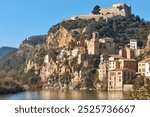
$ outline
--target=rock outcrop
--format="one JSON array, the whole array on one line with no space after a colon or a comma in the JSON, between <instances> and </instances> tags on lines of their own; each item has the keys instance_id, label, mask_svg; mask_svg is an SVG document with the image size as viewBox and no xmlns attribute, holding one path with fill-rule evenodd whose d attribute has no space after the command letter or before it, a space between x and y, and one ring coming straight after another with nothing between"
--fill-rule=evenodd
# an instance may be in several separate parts
<instances>
[{"instance_id":1,"label":"rock outcrop","mask_svg":"<svg viewBox=\"0 0 150 117\"><path fill-rule=\"evenodd\" d=\"M48 38L47 39L47 44L48 48L51 46L63 47L68 48L69 44L73 38L70 31L69 31L63 27L59 27L61 28L55 33L53 33L49 34Z\"/></svg>"},{"instance_id":2,"label":"rock outcrop","mask_svg":"<svg viewBox=\"0 0 150 117\"><path fill-rule=\"evenodd\" d=\"M149 58L150 56L150 35L149 33L148 37L145 48L144 49L144 54L145 58Z\"/></svg>"}]
</instances>

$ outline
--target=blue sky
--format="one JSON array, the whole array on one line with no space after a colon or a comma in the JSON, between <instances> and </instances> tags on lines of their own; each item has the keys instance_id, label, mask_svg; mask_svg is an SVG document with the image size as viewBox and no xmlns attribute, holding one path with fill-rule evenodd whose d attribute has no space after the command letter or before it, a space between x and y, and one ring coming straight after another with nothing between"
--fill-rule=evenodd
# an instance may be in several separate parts
<instances>
[{"instance_id":1,"label":"blue sky","mask_svg":"<svg viewBox=\"0 0 150 117\"><path fill-rule=\"evenodd\" d=\"M33 35L46 34L49 28L53 25L57 23L74 15L85 14L90 13L93 7L97 4L101 6L102 8L105 7L110 7L115 3L125 3L132 6L132 10L134 14L138 15L146 20L150 21L150 15L148 11L150 11L150 1L148 0L0 0L0 47L3 46L19 47L19 44L26 38Z\"/></svg>"}]
</instances>

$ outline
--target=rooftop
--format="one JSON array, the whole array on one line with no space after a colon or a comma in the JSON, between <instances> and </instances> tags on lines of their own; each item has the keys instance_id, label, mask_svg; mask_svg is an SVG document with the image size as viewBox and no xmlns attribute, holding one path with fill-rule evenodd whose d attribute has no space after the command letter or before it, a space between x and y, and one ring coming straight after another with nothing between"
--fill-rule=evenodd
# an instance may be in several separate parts
<instances>
[{"instance_id":1,"label":"rooftop","mask_svg":"<svg viewBox=\"0 0 150 117\"><path fill-rule=\"evenodd\" d=\"M141 61L138 62L141 63L150 62L150 58L146 58L148 59L145 59Z\"/></svg>"},{"instance_id":2,"label":"rooftop","mask_svg":"<svg viewBox=\"0 0 150 117\"><path fill-rule=\"evenodd\" d=\"M134 59L129 59L123 58L119 60L130 61L137 61Z\"/></svg>"},{"instance_id":3,"label":"rooftop","mask_svg":"<svg viewBox=\"0 0 150 117\"><path fill-rule=\"evenodd\" d=\"M117 59L122 59L124 58L119 55L111 54L108 55L111 57L113 57Z\"/></svg>"},{"instance_id":4,"label":"rooftop","mask_svg":"<svg viewBox=\"0 0 150 117\"><path fill-rule=\"evenodd\" d=\"M109 70L112 71L125 71L126 70L133 71L135 70L127 68L119 69L121 68L117 68L113 70Z\"/></svg>"}]
</instances>

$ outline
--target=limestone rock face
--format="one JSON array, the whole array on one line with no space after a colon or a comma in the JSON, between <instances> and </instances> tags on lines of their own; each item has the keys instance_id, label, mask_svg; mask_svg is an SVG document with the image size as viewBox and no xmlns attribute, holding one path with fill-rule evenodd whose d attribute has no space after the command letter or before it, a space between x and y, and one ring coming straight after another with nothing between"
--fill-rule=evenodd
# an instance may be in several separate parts
<instances>
[{"instance_id":1,"label":"limestone rock face","mask_svg":"<svg viewBox=\"0 0 150 117\"><path fill-rule=\"evenodd\" d=\"M63 47L68 48L69 44L73 38L71 34L71 32L70 32L66 29L64 27L60 27L60 28L54 35L53 33L49 34L48 38L47 39L47 47L49 48L51 46Z\"/></svg>"},{"instance_id":2,"label":"limestone rock face","mask_svg":"<svg viewBox=\"0 0 150 117\"><path fill-rule=\"evenodd\" d=\"M145 58L150 57L150 35L149 33L148 37L144 51L145 55Z\"/></svg>"},{"instance_id":3,"label":"limestone rock face","mask_svg":"<svg viewBox=\"0 0 150 117\"><path fill-rule=\"evenodd\" d=\"M40 76L42 81L47 81L54 72L57 71L57 65L53 62L48 62L47 64L43 65L41 70L40 71Z\"/></svg>"}]
</instances>

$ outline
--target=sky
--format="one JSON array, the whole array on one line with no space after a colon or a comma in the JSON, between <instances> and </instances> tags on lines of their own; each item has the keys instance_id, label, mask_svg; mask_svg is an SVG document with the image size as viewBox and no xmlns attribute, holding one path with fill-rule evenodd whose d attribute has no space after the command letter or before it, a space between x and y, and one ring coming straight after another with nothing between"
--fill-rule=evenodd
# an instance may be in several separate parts
<instances>
[{"instance_id":1,"label":"sky","mask_svg":"<svg viewBox=\"0 0 150 117\"><path fill-rule=\"evenodd\" d=\"M21 42L25 39L30 36L36 35L47 34L49 28L53 25L54 25L63 20L70 18L71 16L90 13L95 5L99 5L102 8L112 7L112 4L119 3L125 3L132 6L132 11L135 15L139 15L140 17L145 19L146 21L150 21L150 13L147 11L150 11L150 0L0 0L0 47L5 46L15 47L18 48Z\"/></svg>"}]
</instances>

